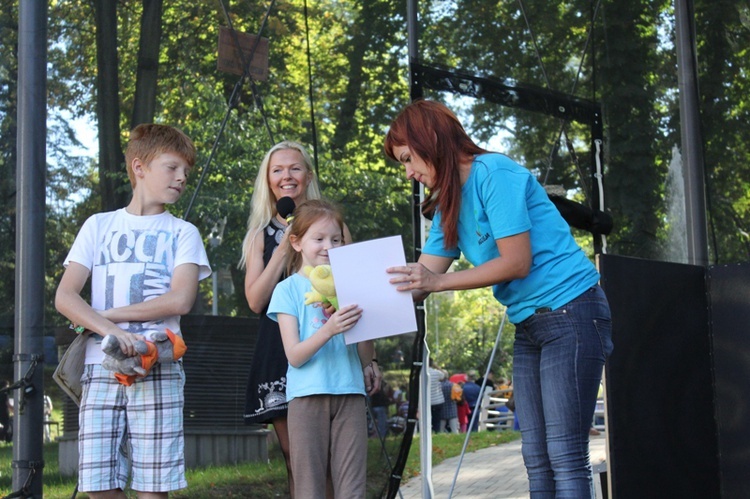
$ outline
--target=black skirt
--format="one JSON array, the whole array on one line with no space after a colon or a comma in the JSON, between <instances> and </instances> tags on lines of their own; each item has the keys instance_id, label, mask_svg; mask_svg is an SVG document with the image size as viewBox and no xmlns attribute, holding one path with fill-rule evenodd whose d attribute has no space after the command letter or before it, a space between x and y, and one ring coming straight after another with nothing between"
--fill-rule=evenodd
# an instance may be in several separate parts
<instances>
[{"instance_id":1,"label":"black skirt","mask_svg":"<svg viewBox=\"0 0 750 499\"><path fill-rule=\"evenodd\" d=\"M278 418L286 418L288 406L286 398L286 378L288 363L284 350L278 324L263 314L259 322L259 328L256 346L249 372L244 415L245 424L267 424Z\"/></svg>"}]
</instances>

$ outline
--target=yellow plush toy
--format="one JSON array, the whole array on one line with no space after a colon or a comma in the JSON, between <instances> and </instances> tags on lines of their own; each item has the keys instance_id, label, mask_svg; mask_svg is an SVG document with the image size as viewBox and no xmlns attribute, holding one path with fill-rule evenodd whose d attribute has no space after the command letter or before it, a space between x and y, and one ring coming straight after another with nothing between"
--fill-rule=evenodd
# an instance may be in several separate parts
<instances>
[{"instance_id":1,"label":"yellow plush toy","mask_svg":"<svg viewBox=\"0 0 750 499\"><path fill-rule=\"evenodd\" d=\"M319 265L314 268L308 265L304 267L303 271L312 283L312 290L304 294L305 300L304 305L316 303L331 304L336 310L339 307L335 289L332 271L330 265Z\"/></svg>"}]
</instances>

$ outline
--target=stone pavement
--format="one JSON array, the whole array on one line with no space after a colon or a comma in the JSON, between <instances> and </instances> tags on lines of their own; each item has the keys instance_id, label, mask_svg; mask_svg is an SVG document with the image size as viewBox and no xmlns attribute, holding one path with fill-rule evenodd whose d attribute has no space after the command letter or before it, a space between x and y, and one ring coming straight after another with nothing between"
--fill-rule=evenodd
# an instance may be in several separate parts
<instances>
[{"instance_id":1,"label":"stone pavement","mask_svg":"<svg viewBox=\"0 0 750 499\"><path fill-rule=\"evenodd\" d=\"M521 439L512 442L487 448L465 455L451 497L458 499L528 499L528 484L521 454ZM447 499L449 495L459 461L459 456L445 460L433 468L433 483L434 499ZM603 431L599 436L590 436L590 454L592 467L606 460L606 439ZM422 499L422 488L421 477L414 477L400 487L399 499ZM602 497L599 485L599 478L596 474L594 480L597 490L597 497Z\"/></svg>"}]
</instances>

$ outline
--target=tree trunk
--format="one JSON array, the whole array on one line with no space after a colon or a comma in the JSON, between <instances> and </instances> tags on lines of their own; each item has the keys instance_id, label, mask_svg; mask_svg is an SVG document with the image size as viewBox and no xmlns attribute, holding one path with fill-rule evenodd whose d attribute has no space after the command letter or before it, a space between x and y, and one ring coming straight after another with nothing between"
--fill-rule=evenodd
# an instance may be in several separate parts
<instances>
[{"instance_id":1,"label":"tree trunk","mask_svg":"<svg viewBox=\"0 0 750 499\"><path fill-rule=\"evenodd\" d=\"M660 258L660 251L657 232L660 225L659 214L662 202L659 187L663 182L664 173L655 166L655 146L658 136L657 124L654 119L656 92L653 75L659 63L654 50L657 46L656 30L650 30L655 21L650 0L620 2L606 13L608 38L617 42L609 43L606 55L599 62L602 80L601 92L608 133L608 148L609 170L606 187L609 206L618 226L611 240L611 253L650 259ZM638 28L633 28L634 19Z\"/></svg>"},{"instance_id":2,"label":"tree trunk","mask_svg":"<svg viewBox=\"0 0 750 499\"><path fill-rule=\"evenodd\" d=\"M364 1L356 23L352 28L354 32L348 52L348 65L347 84L344 98L341 104L339 117L331 145L331 154L334 159L340 159L346 156L345 148L355 135L357 131L357 123L355 117L359 104L361 89L363 82L363 65L365 56L370 46L373 35L373 30L376 23L372 21L373 12L369 7L370 1Z\"/></svg>"},{"instance_id":3,"label":"tree trunk","mask_svg":"<svg viewBox=\"0 0 750 499\"><path fill-rule=\"evenodd\" d=\"M125 206L128 200L129 194L124 181L124 158L120 141L120 128L119 121L120 115L118 73L117 40L117 18L116 3L109 0L94 0L96 27L97 59L98 76L97 81L97 115L99 127L99 155L100 189L103 211L110 211Z\"/></svg>"},{"instance_id":4,"label":"tree trunk","mask_svg":"<svg viewBox=\"0 0 750 499\"><path fill-rule=\"evenodd\" d=\"M141 22L141 29L136 80L136 88L131 126L132 129L139 124L153 122L155 113L160 45L162 30L162 18L163 0L143 0L143 12Z\"/></svg>"}]
</instances>

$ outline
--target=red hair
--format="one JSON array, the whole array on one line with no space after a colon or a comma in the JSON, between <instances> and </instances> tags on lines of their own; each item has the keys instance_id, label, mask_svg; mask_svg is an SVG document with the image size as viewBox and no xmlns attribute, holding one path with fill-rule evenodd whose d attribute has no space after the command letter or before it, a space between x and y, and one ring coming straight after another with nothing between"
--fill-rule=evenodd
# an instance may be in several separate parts
<instances>
[{"instance_id":1,"label":"red hair","mask_svg":"<svg viewBox=\"0 0 750 499\"><path fill-rule=\"evenodd\" d=\"M287 273L291 275L302 268L302 255L291 247L291 239L301 240L313 224L320 220L328 219L333 221L339 228L341 232L341 239L344 240L344 224L343 215L335 204L319 199L314 200L307 200L296 207L293 213L294 217L292 222L289 226L289 236L286 241L288 248L288 252L291 256L287 264Z\"/></svg>"},{"instance_id":2,"label":"red hair","mask_svg":"<svg viewBox=\"0 0 750 499\"><path fill-rule=\"evenodd\" d=\"M196 159L196 149L191 139L178 128L166 125L154 124L140 124L131 130L125 154L126 169L133 189L136 185L136 177L133 171L133 161L138 157L145 165L149 165L152 160L163 153L173 153L185 160L190 168L194 166Z\"/></svg>"},{"instance_id":3,"label":"red hair","mask_svg":"<svg viewBox=\"0 0 750 499\"><path fill-rule=\"evenodd\" d=\"M441 214L445 248L457 247L457 229L461 200L461 186L459 166L463 159L488 152L475 144L466 132L454 113L444 105L438 102L425 100L417 100L406 106L394 120L385 138L384 147L386 155L397 162L393 149L399 146L407 146L414 153L433 166L436 174L435 183L422 207L423 211L439 210Z\"/></svg>"}]
</instances>

